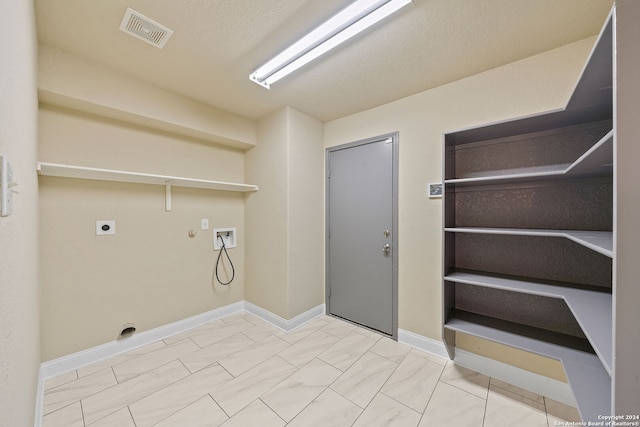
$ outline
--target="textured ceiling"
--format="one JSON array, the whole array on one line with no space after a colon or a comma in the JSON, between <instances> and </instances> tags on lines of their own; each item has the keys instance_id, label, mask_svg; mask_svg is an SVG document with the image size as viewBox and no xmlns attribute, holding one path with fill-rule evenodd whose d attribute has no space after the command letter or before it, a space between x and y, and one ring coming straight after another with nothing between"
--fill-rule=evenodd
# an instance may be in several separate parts
<instances>
[{"instance_id":1,"label":"textured ceiling","mask_svg":"<svg viewBox=\"0 0 640 427\"><path fill-rule=\"evenodd\" d=\"M250 118L259 118L287 104L324 122L358 112L597 34L611 7L613 0L417 0L394 15L328 54L276 83L269 91L249 81L248 75L270 57L347 5L351 0L35 0L39 42L62 49L183 95ZM118 30L119 25L127 5L176 32L161 51Z\"/></svg>"}]
</instances>

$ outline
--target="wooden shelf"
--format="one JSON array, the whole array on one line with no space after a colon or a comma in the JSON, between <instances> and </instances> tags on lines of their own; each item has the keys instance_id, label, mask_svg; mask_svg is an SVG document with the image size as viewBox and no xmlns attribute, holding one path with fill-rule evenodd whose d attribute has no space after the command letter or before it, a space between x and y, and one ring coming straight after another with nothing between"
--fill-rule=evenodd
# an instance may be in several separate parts
<instances>
[{"instance_id":1,"label":"wooden shelf","mask_svg":"<svg viewBox=\"0 0 640 427\"><path fill-rule=\"evenodd\" d=\"M527 328L519 324L520 331L514 333L513 324L479 315L457 311L444 325L445 330L464 333L561 361L565 370L565 374L574 393L582 420L597 421L599 415L611 413L611 378L596 355L559 344L548 342L535 336L534 328Z\"/></svg>"},{"instance_id":2,"label":"wooden shelf","mask_svg":"<svg viewBox=\"0 0 640 427\"><path fill-rule=\"evenodd\" d=\"M572 163L552 165L497 171L493 171L488 175L450 179L444 180L445 184L460 186L469 185L485 185L509 182L538 181L543 180L565 178L575 178L583 176L590 176L611 174L613 169L613 130L611 130L586 152Z\"/></svg>"},{"instance_id":3,"label":"wooden shelf","mask_svg":"<svg viewBox=\"0 0 640 427\"><path fill-rule=\"evenodd\" d=\"M489 234L505 235L551 237L565 238L575 242L592 250L608 257L613 258L613 233L608 231L559 230L537 229L490 228L468 227L445 227L445 232L464 233Z\"/></svg>"},{"instance_id":4,"label":"wooden shelf","mask_svg":"<svg viewBox=\"0 0 640 427\"><path fill-rule=\"evenodd\" d=\"M445 275L444 280L447 281L537 295L546 297L563 299L571 311L596 353L601 358L602 364L609 375L612 371L612 341L611 337L612 323L612 295L608 293L577 288L573 285L550 284L531 280L497 275L492 275L475 272L461 271L457 270Z\"/></svg>"}]
</instances>

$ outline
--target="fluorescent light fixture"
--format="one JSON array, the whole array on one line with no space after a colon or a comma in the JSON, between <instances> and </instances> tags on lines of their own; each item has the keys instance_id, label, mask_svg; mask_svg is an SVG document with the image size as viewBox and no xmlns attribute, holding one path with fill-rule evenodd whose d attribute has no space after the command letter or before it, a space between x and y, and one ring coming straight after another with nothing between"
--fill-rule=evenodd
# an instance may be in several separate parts
<instances>
[{"instance_id":1,"label":"fluorescent light fixture","mask_svg":"<svg viewBox=\"0 0 640 427\"><path fill-rule=\"evenodd\" d=\"M267 88L275 82L330 50L410 3L412 0L357 0L293 44L259 68L249 76L251 80Z\"/></svg>"}]
</instances>

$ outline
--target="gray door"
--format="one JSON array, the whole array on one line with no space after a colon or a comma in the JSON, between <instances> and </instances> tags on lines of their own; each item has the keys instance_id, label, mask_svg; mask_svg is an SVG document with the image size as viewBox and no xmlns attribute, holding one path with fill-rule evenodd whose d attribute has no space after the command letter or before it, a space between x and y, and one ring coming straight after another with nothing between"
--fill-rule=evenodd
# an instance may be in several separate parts
<instances>
[{"instance_id":1,"label":"gray door","mask_svg":"<svg viewBox=\"0 0 640 427\"><path fill-rule=\"evenodd\" d=\"M397 338L397 281L396 277L397 253L396 245L397 133L328 149L327 155L327 304L329 313Z\"/></svg>"}]
</instances>

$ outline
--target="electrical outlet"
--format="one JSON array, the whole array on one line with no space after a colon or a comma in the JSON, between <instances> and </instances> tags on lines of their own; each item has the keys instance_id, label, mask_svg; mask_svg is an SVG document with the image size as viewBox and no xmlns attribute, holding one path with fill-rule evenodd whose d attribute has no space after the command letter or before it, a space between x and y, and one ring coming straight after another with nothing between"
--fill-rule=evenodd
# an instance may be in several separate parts
<instances>
[{"instance_id":1,"label":"electrical outlet","mask_svg":"<svg viewBox=\"0 0 640 427\"><path fill-rule=\"evenodd\" d=\"M111 235L116 234L115 224L115 220L99 220L97 221L96 222L96 235Z\"/></svg>"},{"instance_id":2,"label":"electrical outlet","mask_svg":"<svg viewBox=\"0 0 640 427\"><path fill-rule=\"evenodd\" d=\"M222 240L224 240L224 245L226 249L233 248L237 247L237 242L236 238L237 236L237 232L235 226L230 228L214 228L213 231L214 246L214 250L220 250L222 247Z\"/></svg>"},{"instance_id":3,"label":"electrical outlet","mask_svg":"<svg viewBox=\"0 0 640 427\"><path fill-rule=\"evenodd\" d=\"M201 220L201 230L208 230L209 228L209 223L208 219L204 218L202 219Z\"/></svg>"}]
</instances>

